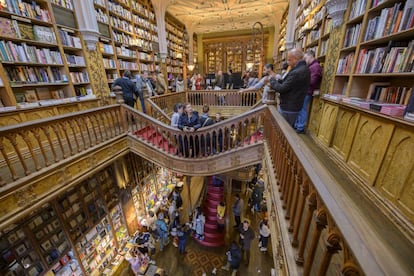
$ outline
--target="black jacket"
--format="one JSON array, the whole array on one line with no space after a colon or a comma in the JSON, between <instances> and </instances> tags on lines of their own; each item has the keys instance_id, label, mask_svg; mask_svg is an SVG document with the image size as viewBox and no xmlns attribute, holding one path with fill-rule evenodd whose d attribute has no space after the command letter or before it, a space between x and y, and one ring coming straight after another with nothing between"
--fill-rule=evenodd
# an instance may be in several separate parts
<instances>
[{"instance_id":1,"label":"black jacket","mask_svg":"<svg viewBox=\"0 0 414 276\"><path fill-rule=\"evenodd\" d=\"M271 88L280 93L280 106L283 111L294 112L299 112L303 105L304 99L308 91L310 83L310 72L308 67L305 61L301 60L295 67L291 69L284 79L276 80L275 78L271 78L270 81Z\"/></svg>"},{"instance_id":2,"label":"black jacket","mask_svg":"<svg viewBox=\"0 0 414 276\"><path fill-rule=\"evenodd\" d=\"M178 128L182 130L183 130L184 127L192 127L196 130L201 127L200 118L199 120L198 112L194 111L193 110L192 116L189 118L186 113L183 113L180 117L178 123Z\"/></svg>"},{"instance_id":3,"label":"black jacket","mask_svg":"<svg viewBox=\"0 0 414 276\"><path fill-rule=\"evenodd\" d=\"M127 102L133 100L134 100L134 93L137 98L139 96L138 89L134 83L129 79L127 78L122 77L117 79L116 79L114 83L112 84L112 88L116 87L114 86L119 86L122 88L123 96L123 97L126 103Z\"/></svg>"}]
</instances>

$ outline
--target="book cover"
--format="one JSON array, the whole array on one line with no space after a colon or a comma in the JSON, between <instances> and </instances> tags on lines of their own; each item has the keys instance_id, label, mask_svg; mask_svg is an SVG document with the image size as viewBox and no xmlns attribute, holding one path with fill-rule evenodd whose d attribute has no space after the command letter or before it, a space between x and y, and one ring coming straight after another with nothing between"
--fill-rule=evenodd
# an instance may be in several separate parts
<instances>
[{"instance_id":1,"label":"book cover","mask_svg":"<svg viewBox=\"0 0 414 276\"><path fill-rule=\"evenodd\" d=\"M36 94L38 99L41 100L47 100L51 98L50 91L49 92L48 88L44 87L38 87L40 88L36 88Z\"/></svg>"},{"instance_id":2,"label":"book cover","mask_svg":"<svg viewBox=\"0 0 414 276\"><path fill-rule=\"evenodd\" d=\"M412 93L414 87L410 89L411 92L410 93L406 107L404 114L410 113L414 113L414 93Z\"/></svg>"},{"instance_id":3,"label":"book cover","mask_svg":"<svg viewBox=\"0 0 414 276\"><path fill-rule=\"evenodd\" d=\"M10 19L2 17L0 17L0 36L7 37L15 38L16 37L16 33L14 30L12 22Z\"/></svg>"},{"instance_id":4,"label":"book cover","mask_svg":"<svg viewBox=\"0 0 414 276\"><path fill-rule=\"evenodd\" d=\"M36 91L34 90L26 90L25 93L25 97L27 102L30 103L37 102L38 100L36 93Z\"/></svg>"},{"instance_id":5,"label":"book cover","mask_svg":"<svg viewBox=\"0 0 414 276\"><path fill-rule=\"evenodd\" d=\"M30 40L34 40L33 26L32 24L18 21L17 23L20 35L20 38Z\"/></svg>"}]
</instances>

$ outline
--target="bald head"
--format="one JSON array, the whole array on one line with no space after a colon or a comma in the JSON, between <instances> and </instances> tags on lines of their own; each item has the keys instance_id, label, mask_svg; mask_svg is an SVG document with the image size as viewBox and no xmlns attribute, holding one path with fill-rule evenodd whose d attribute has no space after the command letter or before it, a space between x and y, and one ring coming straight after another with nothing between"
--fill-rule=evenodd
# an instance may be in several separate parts
<instances>
[{"instance_id":1,"label":"bald head","mask_svg":"<svg viewBox=\"0 0 414 276\"><path fill-rule=\"evenodd\" d=\"M302 51L298 49L294 48L288 52L287 58L287 62L291 68L295 67L299 61L303 59L304 55Z\"/></svg>"}]
</instances>

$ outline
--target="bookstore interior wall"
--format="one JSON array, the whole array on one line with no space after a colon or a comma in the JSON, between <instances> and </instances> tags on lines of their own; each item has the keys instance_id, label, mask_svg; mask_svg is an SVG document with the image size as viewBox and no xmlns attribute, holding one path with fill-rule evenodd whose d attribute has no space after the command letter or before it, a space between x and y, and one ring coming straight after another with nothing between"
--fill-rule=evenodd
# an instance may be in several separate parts
<instances>
[{"instance_id":1,"label":"bookstore interior wall","mask_svg":"<svg viewBox=\"0 0 414 276\"><path fill-rule=\"evenodd\" d=\"M145 219L150 209L155 212L162 208L164 199L169 197L172 190L179 181L175 174L157 166L134 155L129 155L102 170L81 183L71 187L31 214L0 231L0 270L3 275L111 275L125 265L124 258L128 256L131 246L129 242L137 230L147 223ZM132 173L130 182L126 183L116 174L124 174L119 169Z\"/></svg>"}]
</instances>

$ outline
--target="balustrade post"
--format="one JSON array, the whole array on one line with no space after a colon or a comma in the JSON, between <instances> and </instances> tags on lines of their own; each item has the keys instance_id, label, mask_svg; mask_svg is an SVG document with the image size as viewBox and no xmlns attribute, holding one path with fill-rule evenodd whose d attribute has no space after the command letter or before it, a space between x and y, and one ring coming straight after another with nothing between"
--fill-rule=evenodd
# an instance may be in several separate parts
<instances>
[{"instance_id":1,"label":"balustrade post","mask_svg":"<svg viewBox=\"0 0 414 276\"><path fill-rule=\"evenodd\" d=\"M57 162L59 161L59 158L57 156L54 146L53 147L53 142L52 142L50 134L49 127L45 126L46 127L41 127L41 128L46 136L51 150L54 158L54 161Z\"/></svg>"},{"instance_id":2,"label":"balustrade post","mask_svg":"<svg viewBox=\"0 0 414 276\"><path fill-rule=\"evenodd\" d=\"M3 139L3 137L0 137L0 150L7 165L11 174L13 180L17 180L18 178L18 177L14 168L11 164L4 146ZM7 184L2 181L1 180L0 186L3 186ZM2 185L1 184L5 184L4 185Z\"/></svg>"},{"instance_id":3,"label":"balustrade post","mask_svg":"<svg viewBox=\"0 0 414 276\"><path fill-rule=\"evenodd\" d=\"M44 149L44 147L41 141L39 130L37 127L36 129L32 130L32 132L37 141L39 145L40 150L42 154L43 159L46 167L50 165L50 161L49 163L46 153Z\"/></svg>"},{"instance_id":4,"label":"balustrade post","mask_svg":"<svg viewBox=\"0 0 414 276\"><path fill-rule=\"evenodd\" d=\"M316 228L313 233L313 235L310 246L309 247L309 255L306 257L303 275L306 276L310 275L311 268L314 261L315 252L321 235L322 230L326 227L327 224L327 220L326 213L324 209L319 209L315 217L316 227Z\"/></svg>"},{"instance_id":5,"label":"balustrade post","mask_svg":"<svg viewBox=\"0 0 414 276\"><path fill-rule=\"evenodd\" d=\"M297 170L296 168L297 164L297 160L295 160L292 162L292 166L290 170L290 176L289 187L286 200L285 202L286 206L286 211L285 218L289 219L290 217L290 213L293 197L294 190L297 183L296 180Z\"/></svg>"},{"instance_id":6,"label":"balustrade post","mask_svg":"<svg viewBox=\"0 0 414 276\"><path fill-rule=\"evenodd\" d=\"M301 175L302 171L303 170L299 169L299 173L295 174L295 182L293 194L293 198L291 202L290 211L290 219L291 217L290 224L288 230L290 232L292 232L294 227L295 217L296 212L298 208L297 209L299 195L300 193L300 188L302 184L302 179Z\"/></svg>"},{"instance_id":7,"label":"balustrade post","mask_svg":"<svg viewBox=\"0 0 414 276\"><path fill-rule=\"evenodd\" d=\"M74 121L70 120L72 121L69 121L69 125L72 131L73 136L73 140L75 141L76 146L78 150L78 152L81 152L81 149L77 139L77 134L75 130Z\"/></svg>"},{"instance_id":8,"label":"balustrade post","mask_svg":"<svg viewBox=\"0 0 414 276\"><path fill-rule=\"evenodd\" d=\"M41 168L41 167L36 156L33 151L33 147L29 136L29 131L23 131L23 133L22 137L26 144L29 150L31 156L33 160L36 169L38 172Z\"/></svg>"},{"instance_id":9,"label":"balustrade post","mask_svg":"<svg viewBox=\"0 0 414 276\"><path fill-rule=\"evenodd\" d=\"M26 176L30 174L30 171L29 171L25 161L23 157L19 147L18 146L16 138L16 134L13 134L15 133L7 135L7 136L13 147L15 151L16 152L22 166L24 170Z\"/></svg>"},{"instance_id":10,"label":"balustrade post","mask_svg":"<svg viewBox=\"0 0 414 276\"><path fill-rule=\"evenodd\" d=\"M309 187L306 179L305 177L305 181L300 186L299 201L298 212L296 212L296 215L294 219L293 233L292 238L292 245L293 247L297 247L298 243L298 237L300 226L301 220L302 218L305 205L306 198L309 192Z\"/></svg>"},{"instance_id":11,"label":"balustrade post","mask_svg":"<svg viewBox=\"0 0 414 276\"><path fill-rule=\"evenodd\" d=\"M298 265L303 265L304 261L304 252L309 231L311 221L313 216L313 212L315 211L316 207L316 198L315 194L311 194L309 195L308 204L308 211L306 215L305 222L303 229L302 235L300 241L298 252L297 256L296 256L295 260Z\"/></svg>"},{"instance_id":12,"label":"balustrade post","mask_svg":"<svg viewBox=\"0 0 414 276\"><path fill-rule=\"evenodd\" d=\"M346 262L341 270L342 275L347 276L357 276L362 275L361 271L360 270L356 264L352 262Z\"/></svg>"},{"instance_id":13,"label":"balustrade post","mask_svg":"<svg viewBox=\"0 0 414 276\"><path fill-rule=\"evenodd\" d=\"M326 245L326 249L322 258L322 259L317 275L326 275L332 256L342 249L340 243L340 238L338 234L333 232L329 233L327 238L325 241Z\"/></svg>"}]
</instances>

